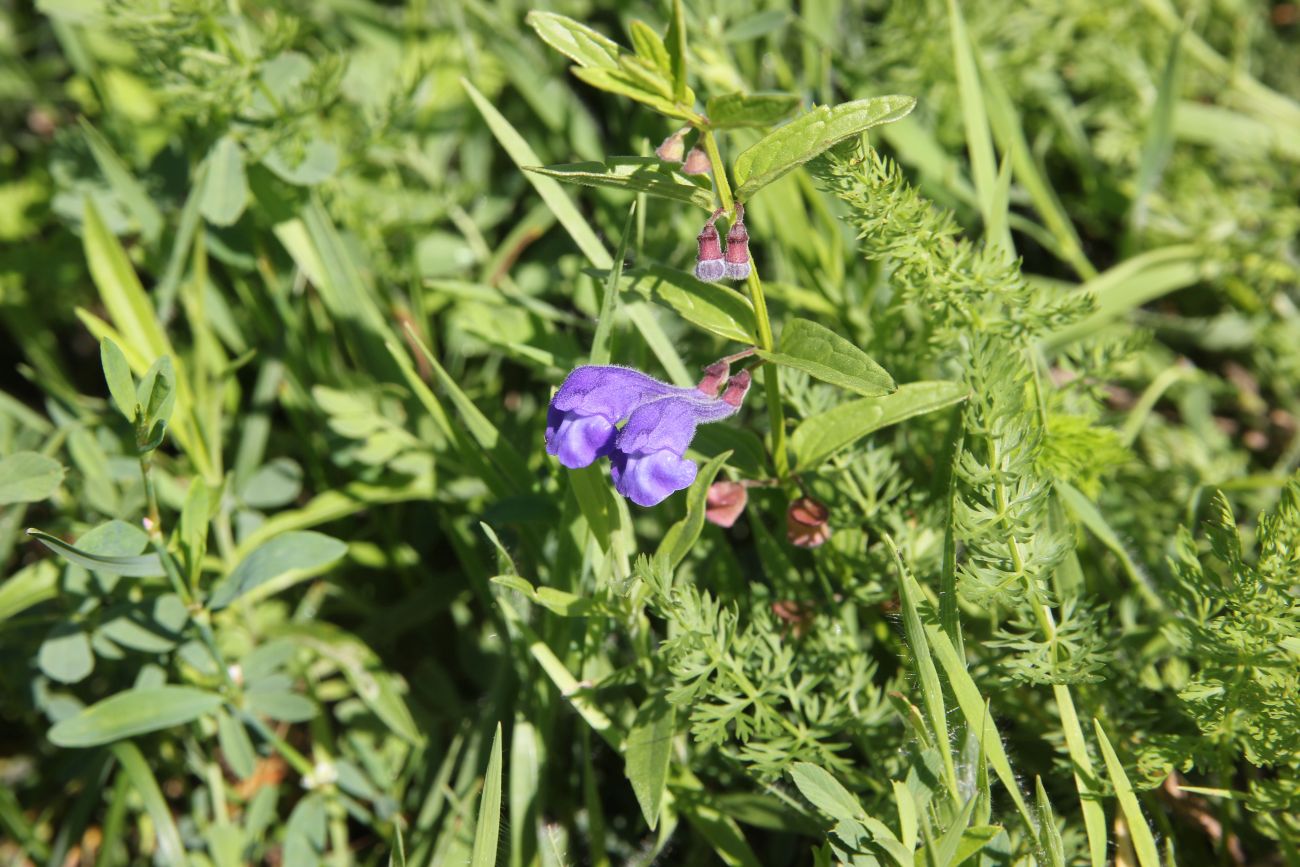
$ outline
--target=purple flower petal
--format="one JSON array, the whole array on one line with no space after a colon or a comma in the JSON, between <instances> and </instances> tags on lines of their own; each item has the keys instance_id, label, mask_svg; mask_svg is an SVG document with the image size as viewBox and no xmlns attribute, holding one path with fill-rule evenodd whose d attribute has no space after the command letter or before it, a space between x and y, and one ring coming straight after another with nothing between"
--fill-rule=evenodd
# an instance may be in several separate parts
<instances>
[{"instance_id":1,"label":"purple flower petal","mask_svg":"<svg viewBox=\"0 0 1300 867\"><path fill-rule=\"evenodd\" d=\"M613 445L617 432L615 425L599 415L585 415L561 412L552 408L548 413L548 425L546 437L546 447L549 454L557 456L561 464L571 469L575 469L587 466L603 455L608 454Z\"/></svg>"},{"instance_id":2,"label":"purple flower petal","mask_svg":"<svg viewBox=\"0 0 1300 867\"><path fill-rule=\"evenodd\" d=\"M666 397L644 404L634 410L616 440L616 449L628 454L646 453L666 450L681 456L690 444L698 424L720 420L735 413L738 407L695 391L689 396Z\"/></svg>"},{"instance_id":3,"label":"purple flower petal","mask_svg":"<svg viewBox=\"0 0 1300 867\"><path fill-rule=\"evenodd\" d=\"M694 393L694 389L677 388L633 369L614 366L602 366L586 365L573 370L558 390L551 404L554 409L577 412L586 415L600 415L613 424L627 417L637 406L660 397L684 393Z\"/></svg>"},{"instance_id":4,"label":"purple flower petal","mask_svg":"<svg viewBox=\"0 0 1300 867\"><path fill-rule=\"evenodd\" d=\"M659 451L646 454L630 455L616 450L611 455L611 473L617 492L638 505L645 507L656 505L675 492L689 487L694 480L698 469L696 463L667 451Z\"/></svg>"}]
</instances>

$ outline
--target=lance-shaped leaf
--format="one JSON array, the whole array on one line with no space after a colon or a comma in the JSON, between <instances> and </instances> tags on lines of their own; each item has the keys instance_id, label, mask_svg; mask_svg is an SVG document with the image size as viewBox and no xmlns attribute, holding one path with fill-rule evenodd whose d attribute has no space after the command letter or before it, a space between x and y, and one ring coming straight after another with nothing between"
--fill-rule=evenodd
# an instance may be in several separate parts
<instances>
[{"instance_id":1,"label":"lance-shaped leaf","mask_svg":"<svg viewBox=\"0 0 1300 867\"><path fill-rule=\"evenodd\" d=\"M906 419L950 406L966 398L967 389L959 383L943 381L929 381L905 384L895 392L879 397L849 401L805 420L791 434L790 445L796 456L795 472L813 468L839 450L868 434Z\"/></svg>"},{"instance_id":2,"label":"lance-shaped leaf","mask_svg":"<svg viewBox=\"0 0 1300 867\"><path fill-rule=\"evenodd\" d=\"M701 282L686 272L658 266L626 272L624 286L676 311L681 317L707 331L726 339L748 344L757 342L754 312L750 302L743 295L720 285Z\"/></svg>"},{"instance_id":3,"label":"lance-shaped leaf","mask_svg":"<svg viewBox=\"0 0 1300 867\"><path fill-rule=\"evenodd\" d=\"M56 537L35 529L30 529L26 532L68 561L96 572L131 577L156 577L165 574L159 556L154 553L131 556L115 556L99 555L84 551Z\"/></svg>"},{"instance_id":4,"label":"lance-shaped leaf","mask_svg":"<svg viewBox=\"0 0 1300 867\"><path fill-rule=\"evenodd\" d=\"M575 76L591 86L638 101L669 117L687 120L695 116L691 108L694 102L694 94L688 89L685 99L679 102L673 99L670 84L654 69L638 58L624 55L617 68L597 67L581 67L573 69Z\"/></svg>"},{"instance_id":5,"label":"lance-shaped leaf","mask_svg":"<svg viewBox=\"0 0 1300 867\"><path fill-rule=\"evenodd\" d=\"M746 201L758 190L812 159L839 142L878 125L894 121L906 116L915 107L915 99L906 96L890 95L840 104L834 107L820 106L768 134L738 156L735 163L736 199Z\"/></svg>"},{"instance_id":6,"label":"lance-shaped leaf","mask_svg":"<svg viewBox=\"0 0 1300 867\"><path fill-rule=\"evenodd\" d=\"M109 697L56 724L47 735L51 742L61 747L84 747L100 745L192 721L219 708L223 702L220 695L188 686L162 686L157 688L128 690Z\"/></svg>"},{"instance_id":7,"label":"lance-shaped leaf","mask_svg":"<svg viewBox=\"0 0 1300 867\"><path fill-rule=\"evenodd\" d=\"M759 350L758 354L767 361L801 370L818 379L869 397L879 396L894 391L896 386L891 376L862 350L830 329L805 319L795 319L783 328L778 352Z\"/></svg>"},{"instance_id":8,"label":"lance-shaped leaf","mask_svg":"<svg viewBox=\"0 0 1300 867\"><path fill-rule=\"evenodd\" d=\"M785 119L799 107L800 99L797 94L770 92L749 94L733 93L713 97L708 100L706 111L710 126L716 129L742 127L766 127Z\"/></svg>"},{"instance_id":9,"label":"lance-shaped leaf","mask_svg":"<svg viewBox=\"0 0 1300 867\"><path fill-rule=\"evenodd\" d=\"M617 156L608 158L604 163L594 161L538 167L525 167L526 171L548 176L564 182L585 186L617 189L692 204L709 211L713 206L713 197L711 191L700 186L653 157Z\"/></svg>"},{"instance_id":10,"label":"lance-shaped leaf","mask_svg":"<svg viewBox=\"0 0 1300 867\"><path fill-rule=\"evenodd\" d=\"M533 11L527 15L526 21L548 45L568 57L580 66L588 68L617 68L620 49L618 44L594 30L566 16L548 12Z\"/></svg>"}]
</instances>

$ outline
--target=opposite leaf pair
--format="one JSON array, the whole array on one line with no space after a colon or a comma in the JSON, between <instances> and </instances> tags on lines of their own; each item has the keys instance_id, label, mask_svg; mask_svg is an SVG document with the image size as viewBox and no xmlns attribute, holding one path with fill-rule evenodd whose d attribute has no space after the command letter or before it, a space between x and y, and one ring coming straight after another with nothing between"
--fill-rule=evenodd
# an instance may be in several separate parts
<instances>
[{"instance_id":1,"label":"opposite leaf pair","mask_svg":"<svg viewBox=\"0 0 1300 867\"><path fill-rule=\"evenodd\" d=\"M751 272L750 256L748 246L749 238L744 222L744 205L738 202L735 206L735 219L727 235L725 253L721 246L719 235L714 223L724 212L723 208L715 211L697 237L698 250L695 274L698 279L711 283L725 277L737 281L746 279Z\"/></svg>"},{"instance_id":2,"label":"opposite leaf pair","mask_svg":"<svg viewBox=\"0 0 1300 867\"><path fill-rule=\"evenodd\" d=\"M738 411L750 384L750 373L745 370L727 379L729 368L725 361L707 367L705 377L696 389L670 386L633 369L614 366L584 366L574 369L556 393L548 411L545 439L548 453L558 457L562 465L572 469L585 467L602 457L609 457L611 475L617 492L641 506L652 506L694 482L698 466L683 456L694 436L697 425L726 418ZM718 395L724 378L727 387Z\"/></svg>"}]
</instances>

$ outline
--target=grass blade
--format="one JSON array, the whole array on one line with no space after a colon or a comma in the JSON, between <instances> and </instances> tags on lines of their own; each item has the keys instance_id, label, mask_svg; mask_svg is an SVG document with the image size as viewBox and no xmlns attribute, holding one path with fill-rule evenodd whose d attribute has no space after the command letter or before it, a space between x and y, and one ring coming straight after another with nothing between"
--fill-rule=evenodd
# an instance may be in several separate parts
<instances>
[{"instance_id":1,"label":"grass blade","mask_svg":"<svg viewBox=\"0 0 1300 867\"><path fill-rule=\"evenodd\" d=\"M480 800L473 849L470 863L472 867L494 867L497 861L501 814L502 788L502 767L501 726L498 722L494 736Z\"/></svg>"},{"instance_id":2,"label":"grass blade","mask_svg":"<svg viewBox=\"0 0 1300 867\"><path fill-rule=\"evenodd\" d=\"M1119 759L1098 720L1094 719L1094 728L1105 759L1108 775L1115 790L1120 807L1129 826L1132 842L1141 867L1162 867L1158 849L1149 826L1141 811L1135 792Z\"/></svg>"}]
</instances>

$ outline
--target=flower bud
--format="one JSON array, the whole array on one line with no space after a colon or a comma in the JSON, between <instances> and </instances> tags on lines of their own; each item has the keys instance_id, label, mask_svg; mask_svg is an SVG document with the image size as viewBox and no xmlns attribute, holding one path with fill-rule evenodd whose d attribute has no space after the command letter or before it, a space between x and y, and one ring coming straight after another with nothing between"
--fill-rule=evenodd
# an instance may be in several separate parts
<instances>
[{"instance_id":1,"label":"flower bud","mask_svg":"<svg viewBox=\"0 0 1300 867\"><path fill-rule=\"evenodd\" d=\"M660 160L671 163L682 163L684 152L684 131L680 130L667 137L654 151Z\"/></svg>"},{"instance_id":2,"label":"flower bud","mask_svg":"<svg viewBox=\"0 0 1300 867\"><path fill-rule=\"evenodd\" d=\"M705 368L705 375L697 386L697 390L710 397L717 397L723 381L728 378L730 367L729 363L725 361L718 361Z\"/></svg>"},{"instance_id":3,"label":"flower bud","mask_svg":"<svg viewBox=\"0 0 1300 867\"><path fill-rule=\"evenodd\" d=\"M749 237L744 222L744 206L737 202L735 212L736 216L727 236L727 243L725 255L725 273L728 278L737 281L746 279L749 275L751 270L749 247Z\"/></svg>"},{"instance_id":4,"label":"flower bud","mask_svg":"<svg viewBox=\"0 0 1300 867\"><path fill-rule=\"evenodd\" d=\"M802 497L792 502L787 513L787 536L792 545L807 548L815 548L823 544L830 538L832 531L827 522L829 514L825 505L808 497Z\"/></svg>"},{"instance_id":5,"label":"flower bud","mask_svg":"<svg viewBox=\"0 0 1300 867\"><path fill-rule=\"evenodd\" d=\"M730 406L739 407L743 402L751 383L751 373L747 370L742 370L728 380L726 389L720 399Z\"/></svg>"},{"instance_id":6,"label":"flower bud","mask_svg":"<svg viewBox=\"0 0 1300 867\"><path fill-rule=\"evenodd\" d=\"M706 153L698 147L693 147L686 156L682 168L683 173L695 175L705 175L710 174L712 167L710 160Z\"/></svg>"},{"instance_id":7,"label":"flower bud","mask_svg":"<svg viewBox=\"0 0 1300 867\"><path fill-rule=\"evenodd\" d=\"M731 528L747 506L747 488L741 483L729 481L722 481L711 484L706 499L706 518L709 522L724 528Z\"/></svg>"},{"instance_id":8,"label":"flower bud","mask_svg":"<svg viewBox=\"0 0 1300 867\"><path fill-rule=\"evenodd\" d=\"M719 235L714 225L715 216L711 217L697 237L698 247L697 261L695 268L695 276L702 281L713 282L721 279L724 275L726 270Z\"/></svg>"}]
</instances>

